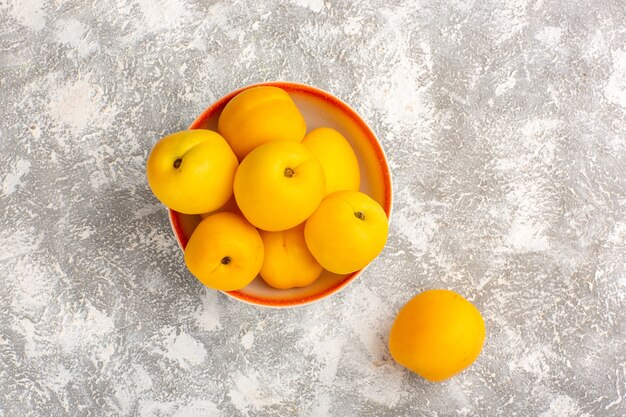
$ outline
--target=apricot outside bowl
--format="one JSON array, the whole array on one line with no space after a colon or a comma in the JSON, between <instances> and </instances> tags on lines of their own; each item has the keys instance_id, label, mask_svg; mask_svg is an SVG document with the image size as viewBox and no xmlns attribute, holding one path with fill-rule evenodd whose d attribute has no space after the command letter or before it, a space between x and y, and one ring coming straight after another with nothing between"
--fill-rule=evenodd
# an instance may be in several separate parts
<instances>
[{"instance_id":1,"label":"apricot outside bowl","mask_svg":"<svg viewBox=\"0 0 626 417\"><path fill-rule=\"evenodd\" d=\"M392 200L392 188L390 170L383 150L374 133L362 118L348 105L331 94L316 88L302 84L287 82L268 82L244 87L228 94L211 105L191 124L190 129L208 129L216 131L218 119L224 107L232 98L245 89L261 85L269 85L283 88L292 98L307 122L307 132L319 127L328 127L338 130L352 145L358 160L361 173L361 191L369 195L381 205L389 218L391 214ZM260 306L282 308L299 306L313 303L337 293L362 274L363 269L346 275L338 275L326 271L312 284L306 287L286 290L275 289L267 285L259 275L246 287L236 291L224 292L227 296L246 303ZM191 234L201 219L199 215L187 215L169 209L169 217L173 231L180 247L183 252Z\"/></svg>"}]
</instances>

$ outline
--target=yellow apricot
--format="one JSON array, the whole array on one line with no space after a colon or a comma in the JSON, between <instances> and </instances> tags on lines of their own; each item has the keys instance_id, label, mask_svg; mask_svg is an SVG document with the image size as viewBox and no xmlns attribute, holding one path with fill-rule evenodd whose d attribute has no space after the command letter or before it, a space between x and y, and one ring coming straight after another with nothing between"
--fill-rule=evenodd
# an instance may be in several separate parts
<instances>
[{"instance_id":1,"label":"yellow apricot","mask_svg":"<svg viewBox=\"0 0 626 417\"><path fill-rule=\"evenodd\" d=\"M263 243L256 228L249 224L242 216L227 212L221 212L207 217L199 223L188 242L185 251L185 263L192 274L207 287L223 291L229 291L241 289L250 283L258 274L262 266L264 254Z\"/></svg>"},{"instance_id":2,"label":"yellow apricot","mask_svg":"<svg viewBox=\"0 0 626 417\"><path fill-rule=\"evenodd\" d=\"M339 274L348 274L363 268L375 258L382 250L386 244L388 229L388 220L383 209L377 202L362 192L345 190L336 192L324 198L313 214L307 219L304 232L307 246L317 261L328 271Z\"/></svg>"},{"instance_id":3,"label":"yellow apricot","mask_svg":"<svg viewBox=\"0 0 626 417\"><path fill-rule=\"evenodd\" d=\"M218 133L207 130L198 129L181 131L167 136L156 143L148 158L146 166L146 173L149 185L155 196L166 206L176 211L187 214L198 214L215 210L224 205L233 194L233 180L238 164L237 159L225 140Z\"/></svg>"},{"instance_id":4,"label":"yellow apricot","mask_svg":"<svg viewBox=\"0 0 626 417\"><path fill-rule=\"evenodd\" d=\"M304 238L304 223L287 230L275 232L259 231L264 245L264 261L260 271L260 275L268 285L278 289L287 289L307 286L314 282L322 272L322 268L309 251Z\"/></svg>"},{"instance_id":5,"label":"yellow apricot","mask_svg":"<svg viewBox=\"0 0 626 417\"><path fill-rule=\"evenodd\" d=\"M460 372L474 362L481 350L485 339L485 326L481 315L474 305L455 292L447 290L429 290L415 296L399 312L392 326L389 338L389 346L391 355L398 363L431 381L442 381Z\"/></svg>"},{"instance_id":6,"label":"yellow apricot","mask_svg":"<svg viewBox=\"0 0 626 417\"><path fill-rule=\"evenodd\" d=\"M360 173L358 160L349 142L337 131L330 128L322 127L309 132L304 138L302 142L316 157L320 162L324 171L326 180L326 195L342 190L353 190L358 191L360 186Z\"/></svg>"},{"instance_id":7,"label":"yellow apricot","mask_svg":"<svg viewBox=\"0 0 626 417\"><path fill-rule=\"evenodd\" d=\"M223 110L218 121L218 131L227 141L240 161L251 151L263 143L275 140L288 140L300 143L306 133L306 124L302 115L289 95L283 90L277 87L269 86L259 86L246 89L230 100Z\"/></svg>"},{"instance_id":8,"label":"yellow apricot","mask_svg":"<svg viewBox=\"0 0 626 417\"><path fill-rule=\"evenodd\" d=\"M305 146L297 142L283 140L266 143L253 150L241 163L235 175L234 184L234 193L237 204L247 220L260 229L270 231L279 231L289 229L305 221L315 210L321 201L325 191L325 179L320 163Z\"/></svg>"}]
</instances>

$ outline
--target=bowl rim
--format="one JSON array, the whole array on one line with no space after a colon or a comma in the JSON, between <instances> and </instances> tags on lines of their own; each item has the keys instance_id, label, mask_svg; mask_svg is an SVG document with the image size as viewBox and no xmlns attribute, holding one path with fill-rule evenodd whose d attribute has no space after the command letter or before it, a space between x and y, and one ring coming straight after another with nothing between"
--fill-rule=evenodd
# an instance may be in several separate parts
<instances>
[{"instance_id":1,"label":"bowl rim","mask_svg":"<svg viewBox=\"0 0 626 417\"><path fill-rule=\"evenodd\" d=\"M315 96L335 106L353 121L357 125L372 147L376 154L383 177L385 198L382 206L389 220L391 220L392 208L392 179L387 158L381 144L371 128L358 114L355 110L346 103L332 94L318 88L299 83L286 81L270 81L251 84L235 90L218 99L204 110L192 123L188 128L189 130L198 129L205 121L211 117L216 110L224 106L234 97L241 92L247 89L260 86L272 86L281 88L288 92L299 92ZM238 290L232 291L220 291L226 295L239 301L252 305L271 308L289 308L309 305L339 292L356 279L369 265L346 276L341 282L321 292L304 297L284 300L269 300L248 295ZM180 224L179 213L171 209L167 209L171 227L180 248L183 253L187 243Z\"/></svg>"}]
</instances>

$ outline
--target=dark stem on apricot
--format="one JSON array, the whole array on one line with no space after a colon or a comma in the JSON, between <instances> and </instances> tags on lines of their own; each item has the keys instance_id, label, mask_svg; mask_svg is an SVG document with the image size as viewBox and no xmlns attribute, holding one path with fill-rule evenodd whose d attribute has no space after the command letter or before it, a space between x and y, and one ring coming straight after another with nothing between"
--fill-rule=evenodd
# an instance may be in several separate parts
<instances>
[{"instance_id":1,"label":"dark stem on apricot","mask_svg":"<svg viewBox=\"0 0 626 417\"><path fill-rule=\"evenodd\" d=\"M356 217L361 220L365 220L365 216L363 212L359 211L358 211L354 213L355 217Z\"/></svg>"},{"instance_id":2,"label":"dark stem on apricot","mask_svg":"<svg viewBox=\"0 0 626 417\"><path fill-rule=\"evenodd\" d=\"M225 265L227 265L231 263L231 258L229 256L225 256L227 257L222 258L221 263Z\"/></svg>"},{"instance_id":3,"label":"dark stem on apricot","mask_svg":"<svg viewBox=\"0 0 626 417\"><path fill-rule=\"evenodd\" d=\"M182 162L182 158L178 158L174 161L173 166L173 167L177 169L178 168L179 168Z\"/></svg>"},{"instance_id":4,"label":"dark stem on apricot","mask_svg":"<svg viewBox=\"0 0 626 417\"><path fill-rule=\"evenodd\" d=\"M293 169L288 167L284 169L284 176L288 178L291 178L295 173Z\"/></svg>"}]
</instances>

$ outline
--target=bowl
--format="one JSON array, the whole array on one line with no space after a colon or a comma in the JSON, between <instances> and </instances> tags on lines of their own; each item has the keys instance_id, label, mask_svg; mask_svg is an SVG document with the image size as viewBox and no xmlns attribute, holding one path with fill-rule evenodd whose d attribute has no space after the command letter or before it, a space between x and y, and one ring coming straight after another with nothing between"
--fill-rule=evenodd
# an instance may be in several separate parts
<instances>
[{"instance_id":1,"label":"bowl","mask_svg":"<svg viewBox=\"0 0 626 417\"><path fill-rule=\"evenodd\" d=\"M307 132L319 127L330 127L336 129L351 143L358 160L361 173L361 182L360 191L364 192L380 203L389 218L391 213L392 201L392 189L390 172L383 149L371 129L351 107L331 94L316 88L302 84L287 82L269 82L247 86L232 92L218 100L206 109L191 125L188 129L207 129L217 131L217 121L224 107L232 98L245 89L262 85L276 86L286 91L293 99L306 121ZM319 278L312 284L306 287L286 290L275 289L269 286L258 276L246 287L237 291L223 292L230 297L254 305L270 307L291 307L309 304L333 295L344 288L362 273L364 269L345 275L334 274L324 270ZM180 248L184 250L190 236L201 219L199 215L182 214L170 209L169 219Z\"/></svg>"}]
</instances>

